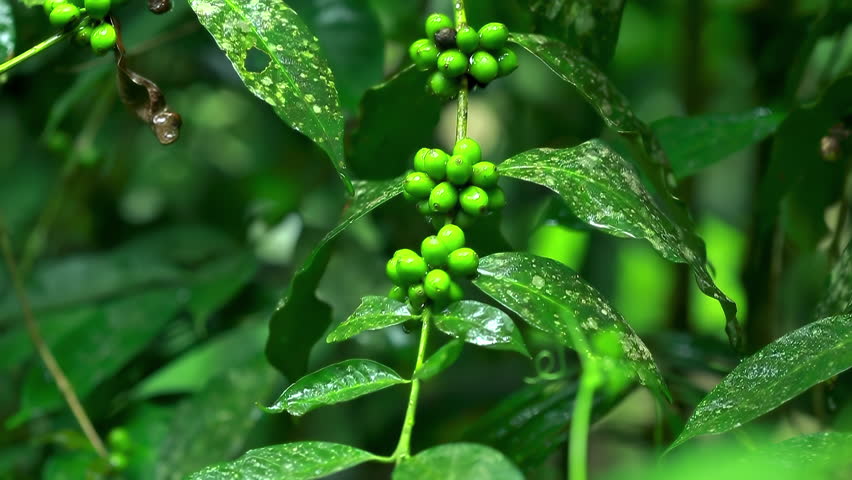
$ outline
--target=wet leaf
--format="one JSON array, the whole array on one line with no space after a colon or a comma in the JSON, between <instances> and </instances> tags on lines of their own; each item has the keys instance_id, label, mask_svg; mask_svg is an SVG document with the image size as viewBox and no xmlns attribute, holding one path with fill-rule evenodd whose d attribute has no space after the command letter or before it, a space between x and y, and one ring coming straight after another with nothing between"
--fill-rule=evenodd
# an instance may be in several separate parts
<instances>
[{"instance_id":1,"label":"wet leaf","mask_svg":"<svg viewBox=\"0 0 852 480\"><path fill-rule=\"evenodd\" d=\"M190 0L190 5L202 23L223 50L248 89L254 94L272 106L275 112L289 125L315 142L327 153L350 193L353 188L344 159L343 142L344 125L333 74L320 49L318 41L294 10L281 0L260 0L249 2L235 2L224 0ZM264 65L251 65L250 55L261 58Z\"/></svg>"},{"instance_id":2,"label":"wet leaf","mask_svg":"<svg viewBox=\"0 0 852 480\"><path fill-rule=\"evenodd\" d=\"M459 357L463 349L464 342L458 339L454 339L442 346L429 357L414 373L413 379L425 380L434 377L454 364Z\"/></svg>"},{"instance_id":3,"label":"wet leaf","mask_svg":"<svg viewBox=\"0 0 852 480\"><path fill-rule=\"evenodd\" d=\"M191 475L188 480L310 480L324 477L358 465L376 458L374 454L346 445L323 442L299 442L260 448L249 451L236 460L209 467Z\"/></svg>"},{"instance_id":4,"label":"wet leaf","mask_svg":"<svg viewBox=\"0 0 852 480\"><path fill-rule=\"evenodd\" d=\"M846 314L852 313L852 243L850 243L838 259L832 270L826 291L816 308L815 318L824 318L831 315Z\"/></svg>"},{"instance_id":5,"label":"wet leaf","mask_svg":"<svg viewBox=\"0 0 852 480\"><path fill-rule=\"evenodd\" d=\"M313 346L323 335L331 322L331 309L326 303L319 300L315 293L330 258L333 242L339 234L360 218L402 193L402 178L376 182L356 182L354 198L346 209L339 224L323 238L294 276L283 299L270 319L269 336L266 346L266 355L270 363L291 380L303 375L307 369L308 357ZM310 318L311 322L305 322L304 318Z\"/></svg>"},{"instance_id":6,"label":"wet leaf","mask_svg":"<svg viewBox=\"0 0 852 480\"><path fill-rule=\"evenodd\" d=\"M681 433L669 449L670 450L699 435L722 433L738 427L778 407L816 384L826 380L852 367L852 315L848 314L819 320L787 334L744 360L711 391L698 405Z\"/></svg>"},{"instance_id":7,"label":"wet leaf","mask_svg":"<svg viewBox=\"0 0 852 480\"><path fill-rule=\"evenodd\" d=\"M794 437L760 449L758 454L767 457L780 464L793 468L811 468L818 467L835 469L843 467L847 468L852 467L852 433L844 432L820 432L812 434ZM813 473L812 469L807 473Z\"/></svg>"},{"instance_id":8,"label":"wet leaf","mask_svg":"<svg viewBox=\"0 0 852 480\"><path fill-rule=\"evenodd\" d=\"M397 466L392 475L392 480L469 480L473 479L486 480L523 480L523 476L517 468L502 453L487 446L468 443L453 443L430 448L404 461Z\"/></svg>"},{"instance_id":9,"label":"wet leaf","mask_svg":"<svg viewBox=\"0 0 852 480\"><path fill-rule=\"evenodd\" d=\"M14 52L16 35L10 0L0 0L0 62L12 57Z\"/></svg>"},{"instance_id":10,"label":"wet leaf","mask_svg":"<svg viewBox=\"0 0 852 480\"><path fill-rule=\"evenodd\" d=\"M558 262L526 253L499 253L484 258L480 261L479 275L473 283L485 293L514 312L529 324L547 333L563 345L575 348L567 321L578 323L590 345L596 345L595 337L609 335L604 332L614 332L617 341L610 349L618 352L618 363L637 376L640 382L660 396L670 397L664 381L649 350L619 313L614 310L602 295L589 285L575 272ZM593 351L597 355L617 359L609 352Z\"/></svg>"},{"instance_id":11,"label":"wet leaf","mask_svg":"<svg viewBox=\"0 0 852 480\"><path fill-rule=\"evenodd\" d=\"M362 303L355 312L351 315L328 335L326 341L329 343L343 341L365 331L382 329L391 326L400 324L418 317L411 312L406 304L381 296L370 296L362 299Z\"/></svg>"},{"instance_id":12,"label":"wet leaf","mask_svg":"<svg viewBox=\"0 0 852 480\"><path fill-rule=\"evenodd\" d=\"M655 204L631 166L601 141L593 140L572 148L558 150L550 149L537 149L528 151L507 159L498 168L502 175L536 183L557 192L576 216L590 225L611 235L629 238L645 238L665 259L689 265L702 292L720 302L727 319L726 329L730 339L739 339L735 304L715 284L707 268L704 249L695 249L689 239L691 235L665 215Z\"/></svg>"},{"instance_id":13,"label":"wet leaf","mask_svg":"<svg viewBox=\"0 0 852 480\"><path fill-rule=\"evenodd\" d=\"M452 304L440 313L433 316L434 324L437 329L447 334L474 345L503 350L515 351L529 357L526 346L520 332L506 313L492 306L479 302L468 300L463 300Z\"/></svg>"},{"instance_id":14,"label":"wet leaf","mask_svg":"<svg viewBox=\"0 0 852 480\"><path fill-rule=\"evenodd\" d=\"M344 402L396 385L409 382L388 367L374 361L362 359L352 359L325 367L298 380L289 386L272 406L263 409L270 413L280 413L284 411L296 416L300 416L314 409L324 406Z\"/></svg>"}]
</instances>

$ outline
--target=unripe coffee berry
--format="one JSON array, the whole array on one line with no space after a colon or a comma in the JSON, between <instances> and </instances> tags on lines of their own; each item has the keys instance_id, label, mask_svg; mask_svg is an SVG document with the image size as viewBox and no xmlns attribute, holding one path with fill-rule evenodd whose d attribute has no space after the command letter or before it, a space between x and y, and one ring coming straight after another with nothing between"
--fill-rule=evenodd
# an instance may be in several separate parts
<instances>
[{"instance_id":1,"label":"unripe coffee berry","mask_svg":"<svg viewBox=\"0 0 852 480\"><path fill-rule=\"evenodd\" d=\"M496 57L498 65L498 73L501 78L512 73L518 68L519 64L518 58L514 51L507 48L502 48Z\"/></svg>"},{"instance_id":2,"label":"unripe coffee berry","mask_svg":"<svg viewBox=\"0 0 852 480\"><path fill-rule=\"evenodd\" d=\"M425 170L425 156L429 153L430 149L426 147L419 149L417 153L415 154L413 163L415 171L424 172Z\"/></svg>"},{"instance_id":3,"label":"unripe coffee berry","mask_svg":"<svg viewBox=\"0 0 852 480\"><path fill-rule=\"evenodd\" d=\"M437 269L429 272L426 276L424 283L425 294L431 299L437 302L445 302L449 297L451 282L449 274L443 270Z\"/></svg>"},{"instance_id":4,"label":"unripe coffee berry","mask_svg":"<svg viewBox=\"0 0 852 480\"><path fill-rule=\"evenodd\" d=\"M434 69L440 52L435 44L431 41L427 39L421 39L413 42L409 49L409 54L411 59L419 70L426 71Z\"/></svg>"},{"instance_id":5,"label":"unripe coffee berry","mask_svg":"<svg viewBox=\"0 0 852 480\"><path fill-rule=\"evenodd\" d=\"M86 10L87 15L97 19L102 19L106 16L109 11L111 7L111 0L84 0L84 6Z\"/></svg>"},{"instance_id":6,"label":"unripe coffee berry","mask_svg":"<svg viewBox=\"0 0 852 480\"><path fill-rule=\"evenodd\" d=\"M446 264L449 251L444 244L440 241L436 235L432 235L423 240L421 247L421 252L422 256L429 266L434 267L442 267Z\"/></svg>"},{"instance_id":7,"label":"unripe coffee berry","mask_svg":"<svg viewBox=\"0 0 852 480\"><path fill-rule=\"evenodd\" d=\"M417 256L417 253L415 251L405 248L407 249L399 249L394 252L393 258L399 258L409 256Z\"/></svg>"},{"instance_id":8,"label":"unripe coffee berry","mask_svg":"<svg viewBox=\"0 0 852 480\"><path fill-rule=\"evenodd\" d=\"M132 441L129 432L124 428L118 427L111 430L108 434L107 440L111 449L123 452L129 451L132 447Z\"/></svg>"},{"instance_id":9,"label":"unripe coffee berry","mask_svg":"<svg viewBox=\"0 0 852 480\"><path fill-rule=\"evenodd\" d=\"M496 211L500 210L505 207L506 203L505 193L500 187L496 187L487 191L489 200L488 205L488 209L491 211Z\"/></svg>"},{"instance_id":10,"label":"unripe coffee berry","mask_svg":"<svg viewBox=\"0 0 852 480\"><path fill-rule=\"evenodd\" d=\"M431 90L436 96L443 98L450 98L456 95L459 89L458 84L454 79L448 78L440 72L434 72L429 78L428 83Z\"/></svg>"},{"instance_id":11,"label":"unripe coffee berry","mask_svg":"<svg viewBox=\"0 0 852 480\"><path fill-rule=\"evenodd\" d=\"M401 302L405 302L407 299L407 290L399 286L395 286L390 289L388 294L388 298Z\"/></svg>"},{"instance_id":12,"label":"unripe coffee berry","mask_svg":"<svg viewBox=\"0 0 852 480\"><path fill-rule=\"evenodd\" d=\"M446 28L453 28L453 21L446 15L437 13L433 13L426 18L425 25L425 30L427 38L432 39L439 30Z\"/></svg>"},{"instance_id":13,"label":"unripe coffee berry","mask_svg":"<svg viewBox=\"0 0 852 480\"><path fill-rule=\"evenodd\" d=\"M484 51L477 51L470 59L470 73L479 83L486 84L497 78L499 69L497 60L489 53Z\"/></svg>"},{"instance_id":14,"label":"unripe coffee berry","mask_svg":"<svg viewBox=\"0 0 852 480\"><path fill-rule=\"evenodd\" d=\"M426 303L428 299L423 283L418 283L413 285L408 288L408 298L412 306L419 307Z\"/></svg>"},{"instance_id":15,"label":"unripe coffee berry","mask_svg":"<svg viewBox=\"0 0 852 480\"><path fill-rule=\"evenodd\" d=\"M72 4L68 3L61 3L56 5L51 11L49 15L50 24L56 27L64 27L78 20L81 14L79 8Z\"/></svg>"},{"instance_id":16,"label":"unripe coffee berry","mask_svg":"<svg viewBox=\"0 0 852 480\"><path fill-rule=\"evenodd\" d=\"M465 247L456 250L450 253L447 260L450 272L455 276L471 276L476 274L479 262L479 258L475 251L469 248Z\"/></svg>"},{"instance_id":17,"label":"unripe coffee berry","mask_svg":"<svg viewBox=\"0 0 852 480\"><path fill-rule=\"evenodd\" d=\"M424 170L431 178L437 182L446 178L446 174L447 164L449 160L449 156L443 151L439 149L432 149L424 156Z\"/></svg>"},{"instance_id":18,"label":"unripe coffee berry","mask_svg":"<svg viewBox=\"0 0 852 480\"><path fill-rule=\"evenodd\" d=\"M449 251L453 251L463 247L465 243L465 235L463 231L459 226L453 224L449 224L441 227L436 235Z\"/></svg>"},{"instance_id":19,"label":"unripe coffee berry","mask_svg":"<svg viewBox=\"0 0 852 480\"><path fill-rule=\"evenodd\" d=\"M473 216L480 216L486 214L488 211L488 205L489 199L487 194L482 188L475 186L469 186L461 194L459 202L463 211Z\"/></svg>"},{"instance_id":20,"label":"unripe coffee berry","mask_svg":"<svg viewBox=\"0 0 852 480\"><path fill-rule=\"evenodd\" d=\"M115 30L113 26L107 23L104 23L94 28L90 38L90 44L94 52L99 53L103 53L113 48L115 45L117 39Z\"/></svg>"},{"instance_id":21,"label":"unripe coffee berry","mask_svg":"<svg viewBox=\"0 0 852 480\"><path fill-rule=\"evenodd\" d=\"M417 202L416 207L419 213L425 216L432 215L434 213L431 208L431 206L428 199Z\"/></svg>"},{"instance_id":22,"label":"unripe coffee berry","mask_svg":"<svg viewBox=\"0 0 852 480\"><path fill-rule=\"evenodd\" d=\"M454 184L460 186L466 185L472 176L473 168L473 164L469 161L467 157L459 155L453 155L449 160L446 167L446 176L449 181Z\"/></svg>"},{"instance_id":23,"label":"unripe coffee berry","mask_svg":"<svg viewBox=\"0 0 852 480\"><path fill-rule=\"evenodd\" d=\"M472 181L473 185L486 189L496 187L499 176L495 165L490 162L484 161L478 163L473 166Z\"/></svg>"},{"instance_id":24,"label":"unripe coffee berry","mask_svg":"<svg viewBox=\"0 0 852 480\"><path fill-rule=\"evenodd\" d=\"M458 203L458 193L455 186L448 182L441 182L432 191L429 197L429 202L433 212L445 213L451 211Z\"/></svg>"},{"instance_id":25,"label":"unripe coffee berry","mask_svg":"<svg viewBox=\"0 0 852 480\"><path fill-rule=\"evenodd\" d=\"M74 42L81 46L90 44L90 39L93 28L89 25L79 25L76 29L74 35Z\"/></svg>"},{"instance_id":26,"label":"unripe coffee berry","mask_svg":"<svg viewBox=\"0 0 852 480\"><path fill-rule=\"evenodd\" d=\"M389 280L395 285L402 285L403 283L399 275L398 270L398 257L395 256L389 260L386 264L386 274Z\"/></svg>"},{"instance_id":27,"label":"unripe coffee berry","mask_svg":"<svg viewBox=\"0 0 852 480\"><path fill-rule=\"evenodd\" d=\"M441 50L446 50L456 48L456 33L455 29L451 28L443 28L436 33L434 37L435 43Z\"/></svg>"},{"instance_id":28,"label":"unripe coffee berry","mask_svg":"<svg viewBox=\"0 0 852 480\"><path fill-rule=\"evenodd\" d=\"M454 222L457 225L462 228L469 228L473 226L476 222L477 218L468 214L464 210L460 210L455 213Z\"/></svg>"},{"instance_id":29,"label":"unripe coffee berry","mask_svg":"<svg viewBox=\"0 0 852 480\"><path fill-rule=\"evenodd\" d=\"M123 453L118 452L114 452L109 454L108 458L108 462L111 468L117 471L123 471L128 467L129 463L127 456Z\"/></svg>"},{"instance_id":30,"label":"unripe coffee berry","mask_svg":"<svg viewBox=\"0 0 852 480\"><path fill-rule=\"evenodd\" d=\"M436 185L429 175L423 172L412 172L406 176L403 186L404 191L416 199L421 200L428 198L432 190Z\"/></svg>"},{"instance_id":31,"label":"unripe coffee berry","mask_svg":"<svg viewBox=\"0 0 852 480\"><path fill-rule=\"evenodd\" d=\"M506 26L501 23L494 22L485 25L479 30L480 44L481 47L489 50L497 50L504 47L509 37L509 32Z\"/></svg>"},{"instance_id":32,"label":"unripe coffee berry","mask_svg":"<svg viewBox=\"0 0 852 480\"><path fill-rule=\"evenodd\" d=\"M479 45L479 35L477 31L468 25L464 25L456 32L456 43L459 50L466 54L470 55L476 50Z\"/></svg>"},{"instance_id":33,"label":"unripe coffee berry","mask_svg":"<svg viewBox=\"0 0 852 480\"><path fill-rule=\"evenodd\" d=\"M409 285L419 282L426 275L427 267L425 260L416 254L411 256L402 256L397 259L397 271L402 282Z\"/></svg>"},{"instance_id":34,"label":"unripe coffee berry","mask_svg":"<svg viewBox=\"0 0 852 480\"><path fill-rule=\"evenodd\" d=\"M473 165L482 161L481 147L476 141L470 138L464 138L456 143L453 149L453 155L460 155L466 157L470 162Z\"/></svg>"},{"instance_id":35,"label":"unripe coffee berry","mask_svg":"<svg viewBox=\"0 0 852 480\"><path fill-rule=\"evenodd\" d=\"M458 77L466 72L468 67L468 57L458 50L452 49L440 54L437 61L438 70L449 78L453 78Z\"/></svg>"},{"instance_id":36,"label":"unripe coffee berry","mask_svg":"<svg viewBox=\"0 0 852 480\"><path fill-rule=\"evenodd\" d=\"M464 297L464 293L462 287L456 282L452 280L450 287L449 293L450 301L455 302L462 300Z\"/></svg>"},{"instance_id":37,"label":"unripe coffee berry","mask_svg":"<svg viewBox=\"0 0 852 480\"><path fill-rule=\"evenodd\" d=\"M62 3L68 3L68 0L45 0L43 4L43 8L46 15L49 15L56 6Z\"/></svg>"}]
</instances>

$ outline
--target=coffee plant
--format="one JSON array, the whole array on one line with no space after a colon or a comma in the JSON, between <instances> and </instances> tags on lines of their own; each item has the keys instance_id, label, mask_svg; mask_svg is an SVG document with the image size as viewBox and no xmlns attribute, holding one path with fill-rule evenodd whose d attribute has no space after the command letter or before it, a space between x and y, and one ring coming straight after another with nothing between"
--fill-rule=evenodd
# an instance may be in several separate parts
<instances>
[{"instance_id":1,"label":"coffee plant","mask_svg":"<svg viewBox=\"0 0 852 480\"><path fill-rule=\"evenodd\" d=\"M304 480L326 478L408 479L852 479L852 221L852 3L847 0L722 1L710 0L176 0L0 0L0 243L5 268L0 280L0 479Z\"/></svg>"}]
</instances>

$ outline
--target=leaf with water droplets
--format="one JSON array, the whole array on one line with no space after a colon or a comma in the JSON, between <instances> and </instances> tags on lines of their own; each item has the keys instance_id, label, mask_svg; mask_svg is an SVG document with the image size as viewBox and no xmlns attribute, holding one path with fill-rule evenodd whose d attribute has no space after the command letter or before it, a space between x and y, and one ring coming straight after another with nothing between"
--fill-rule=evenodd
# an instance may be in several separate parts
<instances>
[{"instance_id":1,"label":"leaf with water droplets","mask_svg":"<svg viewBox=\"0 0 852 480\"><path fill-rule=\"evenodd\" d=\"M361 303L354 313L330 333L325 340L329 343L343 341L365 331L382 329L391 326L399 324L419 317L412 313L406 304L381 296L369 296L363 298Z\"/></svg>"},{"instance_id":2,"label":"leaf with water droplets","mask_svg":"<svg viewBox=\"0 0 852 480\"><path fill-rule=\"evenodd\" d=\"M203 25L225 53L246 86L252 93L272 106L274 110L286 123L318 144L329 156L339 175L350 192L354 189L345 162L343 145L344 123L333 74L320 48L318 41L294 10L281 0L254 0L247 2L238 2L231 0L190 0L190 5Z\"/></svg>"},{"instance_id":3,"label":"leaf with water droplets","mask_svg":"<svg viewBox=\"0 0 852 480\"><path fill-rule=\"evenodd\" d=\"M398 480L523 480L523 474L502 453L487 446L470 443L454 443L442 445L425 450L399 464L393 472L392 479Z\"/></svg>"},{"instance_id":4,"label":"leaf with water droplets","mask_svg":"<svg viewBox=\"0 0 852 480\"><path fill-rule=\"evenodd\" d=\"M815 385L832 377L852 367L852 313L819 320L787 334L744 360L713 389L698 405L680 435L671 446L670 450L699 435L722 433L731 430L776 408Z\"/></svg>"},{"instance_id":5,"label":"leaf with water droplets","mask_svg":"<svg viewBox=\"0 0 852 480\"><path fill-rule=\"evenodd\" d=\"M458 339L454 339L441 347L430 356L414 373L413 379L425 380L434 377L452 365L459 357L463 348L464 342Z\"/></svg>"},{"instance_id":6,"label":"leaf with water droplets","mask_svg":"<svg viewBox=\"0 0 852 480\"><path fill-rule=\"evenodd\" d=\"M852 468L852 433L846 432L820 432L812 434L798 436L762 448L755 454L772 459L779 464L794 468L806 469L812 478L824 478L819 476L813 476L814 468L818 468L822 471L834 470L836 474L838 468Z\"/></svg>"},{"instance_id":7,"label":"leaf with water droplets","mask_svg":"<svg viewBox=\"0 0 852 480\"><path fill-rule=\"evenodd\" d=\"M655 204L631 166L601 140L593 140L568 149L534 149L509 158L498 167L502 175L542 185L558 193L576 216L595 228L619 237L644 238L667 260L689 264L692 269L698 286L707 295L719 301L727 319L727 330L730 337L737 338L736 305L715 284L707 268L703 248L697 249L689 240L690 234L664 214Z\"/></svg>"},{"instance_id":8,"label":"leaf with water droplets","mask_svg":"<svg viewBox=\"0 0 852 480\"><path fill-rule=\"evenodd\" d=\"M815 318L823 318L832 315L852 313L852 242L844 251L838 259L832 270L827 288L816 308Z\"/></svg>"},{"instance_id":9,"label":"leaf with water droplets","mask_svg":"<svg viewBox=\"0 0 852 480\"><path fill-rule=\"evenodd\" d=\"M266 354L270 363L290 379L298 378L306 372L309 354L315 343L320 340L331 322L331 309L327 304L316 297L315 292L322 278L331 255L333 242L345 229L370 212L402 193L402 178L390 179L392 180L369 182L361 181L354 182L355 193L338 225L323 238L294 276L283 299L270 319L269 334L266 346ZM310 322L305 322L305 318L310 318Z\"/></svg>"},{"instance_id":10,"label":"leaf with water droplets","mask_svg":"<svg viewBox=\"0 0 852 480\"><path fill-rule=\"evenodd\" d=\"M272 406L263 409L270 413L278 413L286 411L295 416L300 416L319 407L345 402L395 385L409 382L388 367L374 361L363 359L350 359L321 369L302 378L289 386Z\"/></svg>"},{"instance_id":11,"label":"leaf with water droplets","mask_svg":"<svg viewBox=\"0 0 852 480\"><path fill-rule=\"evenodd\" d=\"M4 61L13 55L15 43L15 32L14 19L12 13L11 5L8 0L0 0L0 61Z\"/></svg>"},{"instance_id":12,"label":"leaf with water droplets","mask_svg":"<svg viewBox=\"0 0 852 480\"><path fill-rule=\"evenodd\" d=\"M346 445L324 442L299 442L266 447L250 450L234 461L208 467L191 475L188 480L308 480L321 478L378 458L371 453Z\"/></svg>"},{"instance_id":13,"label":"leaf with water droplets","mask_svg":"<svg viewBox=\"0 0 852 480\"><path fill-rule=\"evenodd\" d=\"M506 313L492 306L476 301L465 300L454 303L433 317L436 328L447 334L475 345L497 349L515 351L529 357L526 346L520 332Z\"/></svg>"},{"instance_id":14,"label":"leaf with water droplets","mask_svg":"<svg viewBox=\"0 0 852 480\"><path fill-rule=\"evenodd\" d=\"M592 352L616 360L618 365L635 374L641 383L656 393L669 398L668 390L649 350L619 313L613 309L600 293L581 279L578 274L559 262L526 253L500 253L485 257L480 261L479 275L473 283L485 293L514 312L529 324L551 335L564 345L575 349L569 322L577 323L589 343L595 350L599 344L603 349Z\"/></svg>"}]
</instances>

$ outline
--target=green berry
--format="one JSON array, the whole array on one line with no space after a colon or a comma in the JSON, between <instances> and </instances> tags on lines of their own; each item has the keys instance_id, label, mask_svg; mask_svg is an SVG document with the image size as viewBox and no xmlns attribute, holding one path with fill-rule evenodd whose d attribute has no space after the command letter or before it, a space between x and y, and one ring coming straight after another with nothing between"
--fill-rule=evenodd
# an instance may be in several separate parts
<instances>
[{"instance_id":1,"label":"green berry","mask_svg":"<svg viewBox=\"0 0 852 480\"><path fill-rule=\"evenodd\" d=\"M428 174L421 172L412 172L406 176L403 187L404 191L416 199L421 200L428 198L432 190L436 184L430 177Z\"/></svg>"},{"instance_id":2,"label":"green berry","mask_svg":"<svg viewBox=\"0 0 852 480\"><path fill-rule=\"evenodd\" d=\"M451 302L456 302L462 300L464 297L464 293L462 288L456 281L452 281L450 285L449 296Z\"/></svg>"},{"instance_id":3,"label":"green berry","mask_svg":"<svg viewBox=\"0 0 852 480\"><path fill-rule=\"evenodd\" d=\"M398 262L399 258L395 256L389 260L386 264L386 274L389 280L395 285L403 285L402 281L398 272Z\"/></svg>"},{"instance_id":4,"label":"green berry","mask_svg":"<svg viewBox=\"0 0 852 480\"><path fill-rule=\"evenodd\" d=\"M486 189L496 187L499 176L495 165L490 162L484 161L475 164L473 167L472 180L473 185Z\"/></svg>"},{"instance_id":5,"label":"green berry","mask_svg":"<svg viewBox=\"0 0 852 480\"><path fill-rule=\"evenodd\" d=\"M440 72L434 72L429 78L428 83L431 90L436 96L443 98L450 98L456 95L459 89L458 83L453 79L448 78Z\"/></svg>"},{"instance_id":6,"label":"green berry","mask_svg":"<svg viewBox=\"0 0 852 480\"><path fill-rule=\"evenodd\" d=\"M459 155L453 155L449 160L446 167L446 175L448 180L452 183L459 186L465 186L471 177L473 170L473 165L467 157Z\"/></svg>"},{"instance_id":7,"label":"green berry","mask_svg":"<svg viewBox=\"0 0 852 480\"><path fill-rule=\"evenodd\" d=\"M111 430L108 434L107 440L110 447L115 450L126 452L131 449L132 441L129 432L123 428L119 427Z\"/></svg>"},{"instance_id":8,"label":"green berry","mask_svg":"<svg viewBox=\"0 0 852 480\"><path fill-rule=\"evenodd\" d=\"M431 299L437 302L445 302L449 297L451 282L449 274L443 270L437 269L429 272L426 276L424 283L425 294Z\"/></svg>"},{"instance_id":9,"label":"green berry","mask_svg":"<svg viewBox=\"0 0 852 480\"><path fill-rule=\"evenodd\" d=\"M486 214L488 211L488 205L489 199L487 194L482 188L475 186L469 186L461 194L459 202L463 211L473 216L480 216Z\"/></svg>"},{"instance_id":10,"label":"green berry","mask_svg":"<svg viewBox=\"0 0 852 480\"><path fill-rule=\"evenodd\" d=\"M454 220L455 224L462 228L469 228L473 226L476 222L477 218L468 214L462 210L456 212Z\"/></svg>"},{"instance_id":11,"label":"green berry","mask_svg":"<svg viewBox=\"0 0 852 480\"><path fill-rule=\"evenodd\" d=\"M432 215L434 213L431 208L428 199L417 202L416 207L419 213L425 216Z\"/></svg>"},{"instance_id":12,"label":"green berry","mask_svg":"<svg viewBox=\"0 0 852 480\"><path fill-rule=\"evenodd\" d=\"M498 74L498 62L490 53L483 51L478 51L470 58L470 73L479 83L486 84L497 78Z\"/></svg>"},{"instance_id":13,"label":"green berry","mask_svg":"<svg viewBox=\"0 0 852 480\"><path fill-rule=\"evenodd\" d=\"M498 65L498 75L501 77L507 76L513 72L518 68L519 64L518 58L514 51L507 48L502 48L496 56Z\"/></svg>"},{"instance_id":14,"label":"green berry","mask_svg":"<svg viewBox=\"0 0 852 480\"><path fill-rule=\"evenodd\" d=\"M413 42L409 49L409 54L411 59L419 70L424 71L428 71L434 69L440 52L436 45L431 41L427 39L421 39Z\"/></svg>"},{"instance_id":15,"label":"green berry","mask_svg":"<svg viewBox=\"0 0 852 480\"><path fill-rule=\"evenodd\" d=\"M447 166L450 156L440 149L432 149L425 155L424 162L424 170L434 181L440 181L446 178Z\"/></svg>"},{"instance_id":16,"label":"green berry","mask_svg":"<svg viewBox=\"0 0 852 480\"><path fill-rule=\"evenodd\" d=\"M408 288L408 298L412 307L418 308L422 308L428 299L423 283L418 283L413 285Z\"/></svg>"},{"instance_id":17,"label":"green berry","mask_svg":"<svg viewBox=\"0 0 852 480\"><path fill-rule=\"evenodd\" d=\"M50 24L56 27L64 27L76 21L80 18L80 11L78 7L69 3L59 3L52 9L49 15Z\"/></svg>"},{"instance_id":18,"label":"green berry","mask_svg":"<svg viewBox=\"0 0 852 480\"><path fill-rule=\"evenodd\" d=\"M402 195L403 193L403 198L407 201L413 203L418 201L418 199L405 190L403 190Z\"/></svg>"},{"instance_id":19,"label":"green berry","mask_svg":"<svg viewBox=\"0 0 852 480\"><path fill-rule=\"evenodd\" d=\"M468 57L458 50L452 49L440 54L437 61L438 70L443 73L446 77L453 78L457 77L465 73L468 67Z\"/></svg>"},{"instance_id":20,"label":"green berry","mask_svg":"<svg viewBox=\"0 0 852 480\"><path fill-rule=\"evenodd\" d=\"M481 148L477 142L470 138L465 138L456 143L453 150L453 155L460 155L466 157L469 161L471 165L473 165L482 161L482 157Z\"/></svg>"},{"instance_id":21,"label":"green berry","mask_svg":"<svg viewBox=\"0 0 852 480\"><path fill-rule=\"evenodd\" d=\"M448 182L442 182L435 187L432 191L429 198L429 202L433 212L444 213L450 212L458 204L458 192L455 186Z\"/></svg>"},{"instance_id":22,"label":"green berry","mask_svg":"<svg viewBox=\"0 0 852 480\"><path fill-rule=\"evenodd\" d=\"M43 8L46 15L50 15L53 9L60 4L64 3L68 3L68 0L46 0L43 4Z\"/></svg>"},{"instance_id":23,"label":"green berry","mask_svg":"<svg viewBox=\"0 0 852 480\"><path fill-rule=\"evenodd\" d=\"M479 35L476 30L469 26L465 25L458 30L456 34L456 43L458 48L464 53L470 55L476 50L479 45Z\"/></svg>"},{"instance_id":24,"label":"green berry","mask_svg":"<svg viewBox=\"0 0 852 480\"><path fill-rule=\"evenodd\" d=\"M92 31L93 31L93 27L84 24L78 26L75 31L74 36L74 41L79 45L89 45Z\"/></svg>"},{"instance_id":25,"label":"green berry","mask_svg":"<svg viewBox=\"0 0 852 480\"><path fill-rule=\"evenodd\" d=\"M473 249L464 247L456 250L450 253L447 259L448 266L451 273L455 276L471 276L476 274L479 262L479 257Z\"/></svg>"},{"instance_id":26,"label":"green berry","mask_svg":"<svg viewBox=\"0 0 852 480\"><path fill-rule=\"evenodd\" d=\"M393 258L399 258L413 256L417 256L416 252L410 249L400 249L395 251Z\"/></svg>"},{"instance_id":27,"label":"green berry","mask_svg":"<svg viewBox=\"0 0 852 480\"><path fill-rule=\"evenodd\" d=\"M459 226L452 224L448 224L441 228L436 235L441 242L447 247L448 251L453 251L463 247L465 243L465 235L463 231Z\"/></svg>"},{"instance_id":28,"label":"green berry","mask_svg":"<svg viewBox=\"0 0 852 480\"><path fill-rule=\"evenodd\" d=\"M425 157L431 149L423 147L415 154L413 163L414 165L414 169L421 172L425 171Z\"/></svg>"},{"instance_id":29,"label":"green berry","mask_svg":"<svg viewBox=\"0 0 852 480\"><path fill-rule=\"evenodd\" d=\"M488 205L488 209L491 211L496 211L500 210L504 208L506 204L506 200L504 191L500 187L496 187L487 191L489 200Z\"/></svg>"},{"instance_id":30,"label":"green berry","mask_svg":"<svg viewBox=\"0 0 852 480\"><path fill-rule=\"evenodd\" d=\"M97 54L103 53L113 48L116 42L116 33L114 27L108 23L104 23L94 28L90 40L90 44L94 52L99 53Z\"/></svg>"},{"instance_id":31,"label":"green berry","mask_svg":"<svg viewBox=\"0 0 852 480\"><path fill-rule=\"evenodd\" d=\"M423 240L421 247L421 253L427 264L433 267L441 267L446 264L449 251L443 243L439 240L437 236L433 235Z\"/></svg>"},{"instance_id":32,"label":"green berry","mask_svg":"<svg viewBox=\"0 0 852 480\"><path fill-rule=\"evenodd\" d=\"M108 457L108 462L111 468L117 471L125 470L128 466L129 461L126 455L122 453L118 452L113 452Z\"/></svg>"},{"instance_id":33,"label":"green berry","mask_svg":"<svg viewBox=\"0 0 852 480\"><path fill-rule=\"evenodd\" d=\"M407 298L407 290L399 286L395 286L391 288L388 294L388 298L401 302L405 302Z\"/></svg>"},{"instance_id":34,"label":"green berry","mask_svg":"<svg viewBox=\"0 0 852 480\"><path fill-rule=\"evenodd\" d=\"M111 7L111 0L84 0L84 6L86 10L87 15L97 19L102 19L106 16L109 11Z\"/></svg>"},{"instance_id":35,"label":"green berry","mask_svg":"<svg viewBox=\"0 0 852 480\"><path fill-rule=\"evenodd\" d=\"M397 265L397 271L402 282L409 285L419 282L426 275L427 269L427 264L420 256L416 254L412 256L402 256L398 258Z\"/></svg>"},{"instance_id":36,"label":"green berry","mask_svg":"<svg viewBox=\"0 0 852 480\"><path fill-rule=\"evenodd\" d=\"M494 22L485 25L479 30L480 44L481 47L488 50L497 50L503 48L507 41L509 36L509 32L506 26L501 23Z\"/></svg>"},{"instance_id":37,"label":"green berry","mask_svg":"<svg viewBox=\"0 0 852 480\"><path fill-rule=\"evenodd\" d=\"M446 15L437 13L433 13L426 18L425 25L425 30L427 38L432 39L439 30L446 28L453 28L453 21Z\"/></svg>"}]
</instances>

